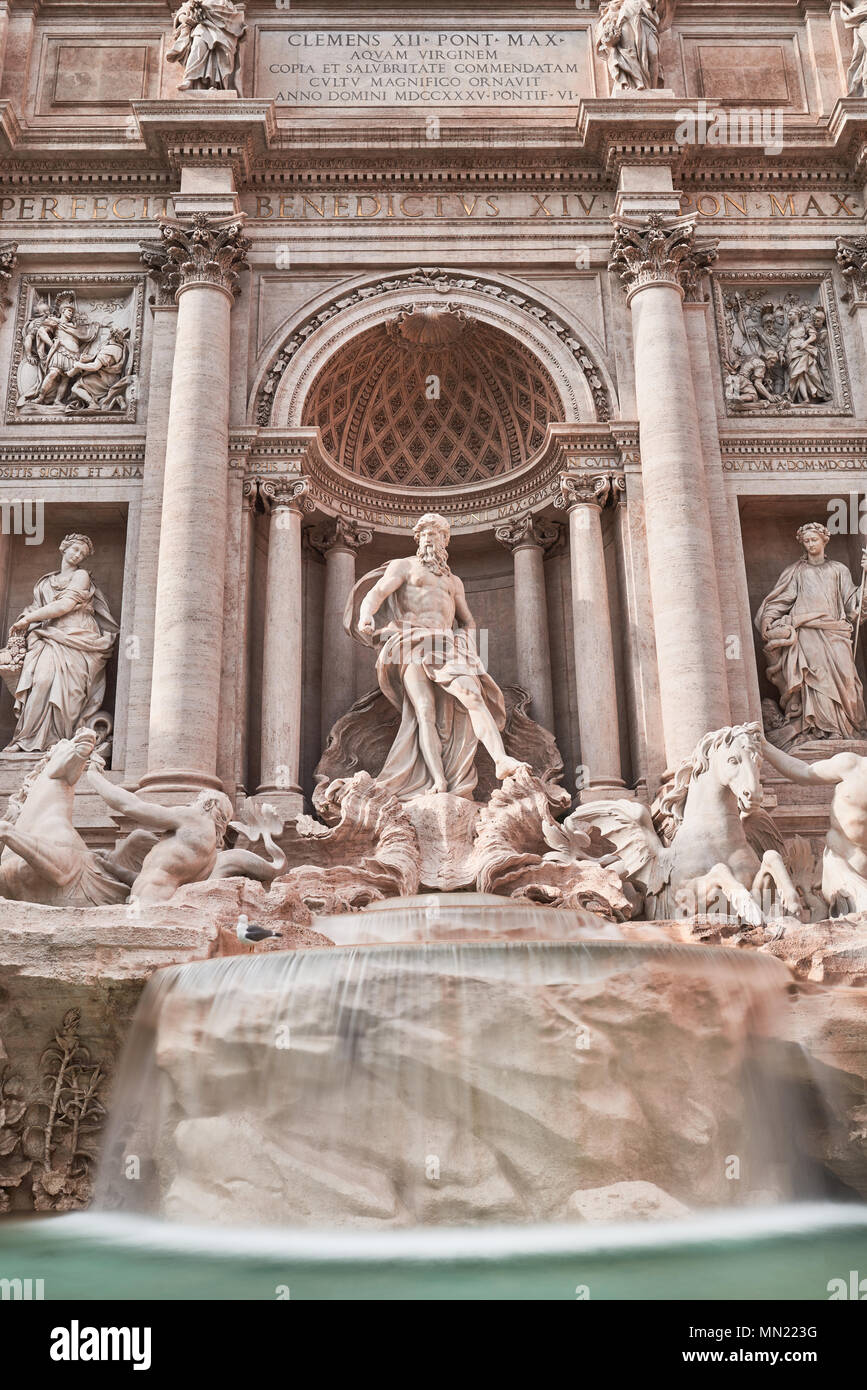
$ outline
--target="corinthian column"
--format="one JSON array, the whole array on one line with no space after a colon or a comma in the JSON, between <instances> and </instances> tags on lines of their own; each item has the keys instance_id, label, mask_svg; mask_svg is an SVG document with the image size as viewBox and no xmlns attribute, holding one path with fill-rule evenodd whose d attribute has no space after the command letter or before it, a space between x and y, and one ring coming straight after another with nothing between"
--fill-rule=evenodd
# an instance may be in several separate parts
<instances>
[{"instance_id":1,"label":"corinthian column","mask_svg":"<svg viewBox=\"0 0 867 1390\"><path fill-rule=\"evenodd\" d=\"M303 797L299 783L301 730L303 633L303 589L301 524L303 515L315 509L308 495L308 480L297 478L270 479L260 484L260 496L270 511L263 659L261 727L261 779L256 796L264 795L287 816L303 810Z\"/></svg>"},{"instance_id":2,"label":"corinthian column","mask_svg":"<svg viewBox=\"0 0 867 1390\"><path fill-rule=\"evenodd\" d=\"M602 508L622 489L622 479L566 473L560 477L555 505L568 511L575 676L583 774L578 781L582 801L623 795L614 651L601 519Z\"/></svg>"},{"instance_id":3,"label":"corinthian column","mask_svg":"<svg viewBox=\"0 0 867 1390\"><path fill-rule=\"evenodd\" d=\"M148 772L141 785L153 793L187 795L203 788L221 786L216 774L221 670L226 527L230 358L230 315L249 245L239 223L197 212L191 219L161 225L163 264L151 264L151 273L173 286L178 309L167 434L154 625L155 629Z\"/></svg>"},{"instance_id":4,"label":"corinthian column","mask_svg":"<svg viewBox=\"0 0 867 1390\"><path fill-rule=\"evenodd\" d=\"M700 433L683 308L684 293L693 288L716 251L695 248L693 221L653 213L643 218L624 218L617 223L610 268L619 272L631 307L650 580L666 755L671 766L687 756L704 733L730 723L722 621L713 556L711 523L703 468Z\"/></svg>"},{"instance_id":5,"label":"corinthian column","mask_svg":"<svg viewBox=\"0 0 867 1390\"><path fill-rule=\"evenodd\" d=\"M343 620L347 602L355 583L357 551L373 540L373 531L341 517L336 517L332 527L311 535L311 544L326 558L325 595L323 617L323 648L321 690L321 741L324 749L333 726L341 716L347 713L355 699L355 641L345 630Z\"/></svg>"},{"instance_id":6,"label":"corinthian column","mask_svg":"<svg viewBox=\"0 0 867 1390\"><path fill-rule=\"evenodd\" d=\"M533 719L551 732L555 729L547 603L544 567L545 552L556 542L560 533L558 526L530 514L495 528L496 538L510 549L513 554L515 625L518 684L531 695L530 713Z\"/></svg>"}]
</instances>

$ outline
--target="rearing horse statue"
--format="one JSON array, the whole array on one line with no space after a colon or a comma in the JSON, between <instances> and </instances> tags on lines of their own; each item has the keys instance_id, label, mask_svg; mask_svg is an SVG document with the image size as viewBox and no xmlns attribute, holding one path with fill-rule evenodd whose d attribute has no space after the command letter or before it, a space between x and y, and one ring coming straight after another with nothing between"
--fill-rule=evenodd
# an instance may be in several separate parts
<instances>
[{"instance_id":1,"label":"rearing horse statue","mask_svg":"<svg viewBox=\"0 0 867 1390\"><path fill-rule=\"evenodd\" d=\"M761 729L757 722L711 732L702 738L691 756L678 768L671 786L660 799L660 813L674 823L674 834L668 846L658 836L649 809L637 801L599 801L579 807L565 822L566 828L594 825L616 849L601 861L618 872L643 896L645 916L652 920L718 912L726 903L738 921L759 926L767 920L762 906L770 890L784 914L801 918L802 909L796 888L779 852L769 848L760 859L747 837L743 818L758 810L762 800L760 769L762 756Z\"/></svg>"},{"instance_id":2,"label":"rearing horse statue","mask_svg":"<svg viewBox=\"0 0 867 1390\"><path fill-rule=\"evenodd\" d=\"M124 902L130 889L113 875L104 857L88 847L73 824L73 807L76 785L98 741L98 735L91 729L81 729L71 738L57 742L27 778L20 792L11 799L4 819L0 819L0 897L50 906L85 906Z\"/></svg>"}]
</instances>

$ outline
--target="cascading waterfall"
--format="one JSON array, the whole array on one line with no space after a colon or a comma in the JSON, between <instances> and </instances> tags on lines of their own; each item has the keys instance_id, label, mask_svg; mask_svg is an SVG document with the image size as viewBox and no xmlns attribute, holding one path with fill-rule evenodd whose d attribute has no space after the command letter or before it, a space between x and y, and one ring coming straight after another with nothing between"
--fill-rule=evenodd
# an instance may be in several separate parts
<instances>
[{"instance_id":1,"label":"cascading waterfall","mask_svg":"<svg viewBox=\"0 0 867 1390\"><path fill-rule=\"evenodd\" d=\"M260 1225L377 1227L554 1221L612 1216L668 1215L811 1195L799 1154L797 1101L786 1090L773 1063L776 1022L791 976L772 958L727 949L626 939L584 914L525 907L476 895L440 895L317 922L322 933L361 944L228 958L162 970L146 988L120 1070L97 1192L97 1204L191 1221Z\"/></svg>"}]
</instances>

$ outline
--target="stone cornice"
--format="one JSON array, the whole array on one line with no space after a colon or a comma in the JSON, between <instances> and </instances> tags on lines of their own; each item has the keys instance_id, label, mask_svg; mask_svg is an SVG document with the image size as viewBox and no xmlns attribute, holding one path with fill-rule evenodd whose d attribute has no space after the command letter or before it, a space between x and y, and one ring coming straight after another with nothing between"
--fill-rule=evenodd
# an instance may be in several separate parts
<instances>
[{"instance_id":1,"label":"stone cornice","mask_svg":"<svg viewBox=\"0 0 867 1390\"><path fill-rule=\"evenodd\" d=\"M137 101L132 103L132 111L138 126L139 134L147 153L174 169L191 164L214 164L232 167L237 184L247 179L254 159L274 143L276 132L275 106L269 101L239 98L233 93L215 93L164 101Z\"/></svg>"},{"instance_id":2,"label":"stone cornice","mask_svg":"<svg viewBox=\"0 0 867 1390\"><path fill-rule=\"evenodd\" d=\"M867 474L867 435L855 432L824 433L814 436L757 433L724 431L719 437L723 471L727 475L759 477L765 480L776 474L784 475L782 486L787 487L792 476L806 477L823 473L852 475L852 485L862 492Z\"/></svg>"},{"instance_id":3,"label":"stone cornice","mask_svg":"<svg viewBox=\"0 0 867 1390\"><path fill-rule=\"evenodd\" d=\"M143 476L145 441L113 438L45 442L29 438L7 439L0 446L0 483L42 482L53 480L90 485L97 479L140 480Z\"/></svg>"},{"instance_id":4,"label":"stone cornice","mask_svg":"<svg viewBox=\"0 0 867 1390\"><path fill-rule=\"evenodd\" d=\"M452 527L465 533L489 530L492 525L547 509L560 493L560 475L565 472L619 476L637 457L637 425L630 421L613 424L573 425L555 424L548 427L545 446L529 465L484 483L449 489L400 489L338 470L322 447L318 430L310 426L286 430L248 430L233 433L230 440L230 467L242 471L246 477L297 479L303 475L309 482L311 499L327 514L346 517L378 530L402 532L426 511L437 510L446 516Z\"/></svg>"}]
</instances>

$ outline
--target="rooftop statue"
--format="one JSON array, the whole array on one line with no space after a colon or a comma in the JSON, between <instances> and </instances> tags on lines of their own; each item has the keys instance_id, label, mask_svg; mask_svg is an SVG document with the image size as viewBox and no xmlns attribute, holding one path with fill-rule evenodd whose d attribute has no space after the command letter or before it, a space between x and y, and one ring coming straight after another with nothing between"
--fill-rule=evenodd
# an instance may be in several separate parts
<instances>
[{"instance_id":1,"label":"rooftop statue","mask_svg":"<svg viewBox=\"0 0 867 1390\"><path fill-rule=\"evenodd\" d=\"M472 800L477 778L474 762L479 742L490 753L500 782L526 765L507 754L501 733L507 719L502 693L486 670L475 647L475 622L468 606L463 583L450 569L448 561L449 523L441 516L432 512L421 517L413 532L418 546L416 556L394 560L365 575L352 591L344 620L348 632L370 646L379 645L376 669L381 691L402 716L398 733L377 781L404 802L432 793L450 793ZM385 622L377 629L376 617L383 614Z\"/></svg>"},{"instance_id":2,"label":"rooftop statue","mask_svg":"<svg viewBox=\"0 0 867 1390\"><path fill-rule=\"evenodd\" d=\"M847 76L848 90L849 94L858 97L867 97L867 0L851 0L850 4L843 0L841 7L841 17L846 27L853 31L853 54Z\"/></svg>"},{"instance_id":3,"label":"rooftop statue","mask_svg":"<svg viewBox=\"0 0 867 1390\"><path fill-rule=\"evenodd\" d=\"M184 0L174 17L173 41L166 54L167 61L184 63L184 79L180 84L180 90L239 90L240 43L246 32L244 5L227 0Z\"/></svg>"},{"instance_id":4,"label":"rooftop statue","mask_svg":"<svg viewBox=\"0 0 867 1390\"><path fill-rule=\"evenodd\" d=\"M663 86L663 73L660 64L660 28L664 18L665 0L606 0L601 9L595 32L598 51L607 58L613 92L655 90Z\"/></svg>"}]
</instances>

